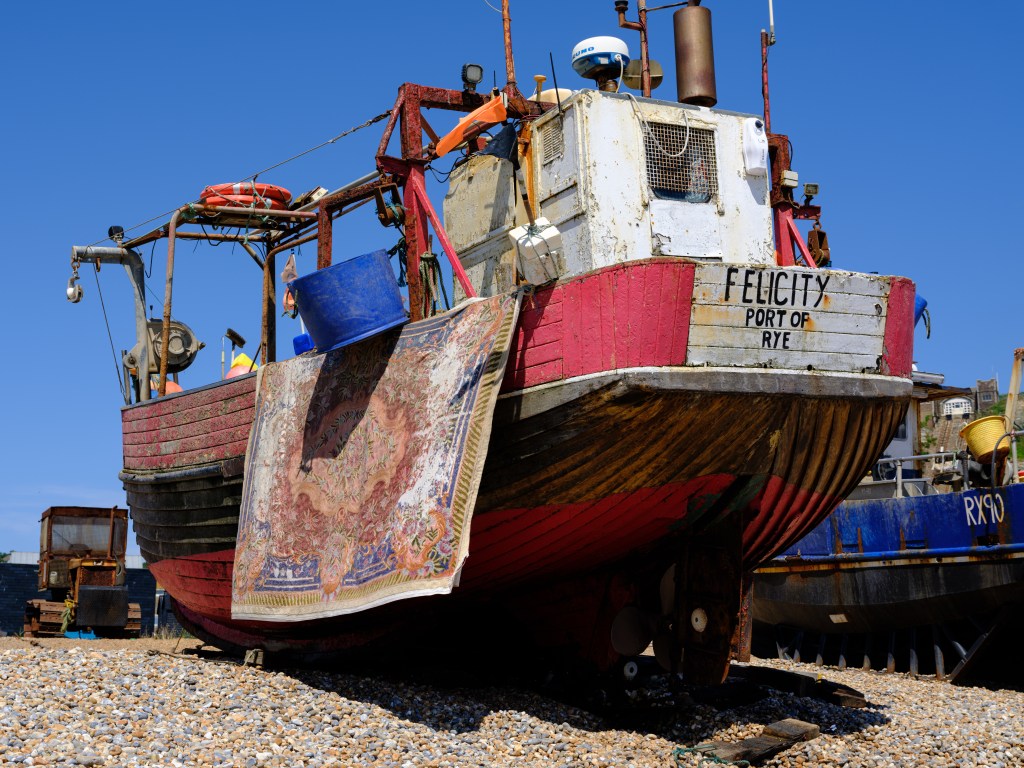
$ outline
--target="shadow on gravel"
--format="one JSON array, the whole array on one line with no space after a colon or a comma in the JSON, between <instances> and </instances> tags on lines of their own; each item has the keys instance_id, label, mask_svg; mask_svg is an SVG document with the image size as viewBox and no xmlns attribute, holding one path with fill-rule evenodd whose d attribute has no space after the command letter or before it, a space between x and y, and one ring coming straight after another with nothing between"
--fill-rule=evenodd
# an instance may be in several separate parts
<instances>
[{"instance_id":1,"label":"shadow on gravel","mask_svg":"<svg viewBox=\"0 0 1024 768\"><path fill-rule=\"evenodd\" d=\"M382 707L399 717L436 729L458 733L478 730L492 711L522 712L528 730L530 718L555 724L565 724L586 732L623 730L656 735L675 742L693 744L705 741L731 725L768 724L791 716L818 725L823 733L841 735L890 722L884 707L869 704L853 707L771 687L739 669L721 686L705 687L689 686L645 665L633 686L614 685L592 678L585 682L571 675L546 673L538 675L535 670L440 664L413 664L397 661L391 664L327 669L289 669L280 671L313 688Z\"/></svg>"}]
</instances>

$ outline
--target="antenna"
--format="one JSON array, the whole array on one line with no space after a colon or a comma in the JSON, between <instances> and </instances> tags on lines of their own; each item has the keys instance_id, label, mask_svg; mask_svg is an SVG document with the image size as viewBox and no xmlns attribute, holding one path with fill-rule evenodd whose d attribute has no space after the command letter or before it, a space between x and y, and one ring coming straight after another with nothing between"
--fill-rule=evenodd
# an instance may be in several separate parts
<instances>
[{"instance_id":1,"label":"antenna","mask_svg":"<svg viewBox=\"0 0 1024 768\"><path fill-rule=\"evenodd\" d=\"M551 51L549 51L549 59L552 73L552 77L555 90L556 100L559 113L560 119L564 119L564 116L560 98L560 93L557 82L557 77L553 60L553 55Z\"/></svg>"},{"instance_id":2,"label":"antenna","mask_svg":"<svg viewBox=\"0 0 1024 768\"><path fill-rule=\"evenodd\" d=\"M768 0L769 12L769 45L775 45L776 39L774 28L774 23L773 0Z\"/></svg>"}]
</instances>

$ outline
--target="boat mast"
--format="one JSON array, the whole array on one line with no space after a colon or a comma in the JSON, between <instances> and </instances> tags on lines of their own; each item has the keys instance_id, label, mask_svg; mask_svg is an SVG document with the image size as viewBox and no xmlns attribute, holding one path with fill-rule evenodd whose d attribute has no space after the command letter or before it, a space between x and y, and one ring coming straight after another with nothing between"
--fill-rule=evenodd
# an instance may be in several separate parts
<instances>
[{"instance_id":1,"label":"boat mast","mask_svg":"<svg viewBox=\"0 0 1024 768\"><path fill-rule=\"evenodd\" d=\"M506 66L506 87L511 89L516 87L516 83L511 36L511 24L509 0L502 0L502 10L503 32L504 47Z\"/></svg>"}]
</instances>

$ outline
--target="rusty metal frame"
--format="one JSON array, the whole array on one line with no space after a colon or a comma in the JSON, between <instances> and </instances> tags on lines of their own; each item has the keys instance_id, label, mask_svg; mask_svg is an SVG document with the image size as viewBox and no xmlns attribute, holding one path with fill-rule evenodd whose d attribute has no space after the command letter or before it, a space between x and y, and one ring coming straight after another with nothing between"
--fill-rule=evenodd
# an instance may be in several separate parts
<instances>
[{"instance_id":1,"label":"rusty metal frame","mask_svg":"<svg viewBox=\"0 0 1024 768\"><path fill-rule=\"evenodd\" d=\"M436 134L425 122L423 108L469 112L484 104L487 97L478 93L403 83L379 141L376 163L381 178L319 199L314 210L261 210L190 203L173 212L168 224L128 241L125 247L135 247L166 237L168 244L161 340L162 350L167 350L169 342L176 240L180 238L240 243L263 272L262 333L262 362L276 360L275 275L276 255L285 249L317 240L317 269L331 265L333 242L333 219L345 213L344 206L369 200L387 186L402 185L405 211L405 236L407 247L407 269L410 309L414 320L424 317L424 293L419 274L420 254L429 249L428 225L432 225L451 264L453 273L468 296L476 295L451 242L426 193L425 168L432 157ZM544 113L544 106L526 100L516 87L506 0L505 36L508 83L504 89L512 116L529 117ZM235 226L247 231L241 234L178 232L184 223ZM165 352L160 359L158 397L166 395L167 359ZM401 157L391 157L386 152L396 128L400 129ZM261 260L252 244L260 244L267 248L267 257ZM432 139L430 145L423 145L424 130Z\"/></svg>"},{"instance_id":2,"label":"rusty metal frame","mask_svg":"<svg viewBox=\"0 0 1024 768\"><path fill-rule=\"evenodd\" d=\"M413 321L424 317L424 290L419 277L420 255L429 249L428 225L433 225L456 276L468 296L476 295L426 193L425 168L432 156L433 130L428 130L422 109L441 109L450 111L469 112L485 104L486 96L475 92L461 91L406 83L401 86L378 147L377 168L403 187L403 203L405 210L405 237L407 249L407 274L410 309ZM527 101L515 85L514 67L510 55L510 31L506 23L506 62L509 81L504 90L512 114L521 117L540 115L544 110L539 104ZM321 238L318 250L318 266L329 264L331 232L324 229L327 220L320 218ZM388 156L387 149L396 128L400 131L400 157ZM431 145L425 147L423 138L424 131L432 138Z\"/></svg>"}]
</instances>

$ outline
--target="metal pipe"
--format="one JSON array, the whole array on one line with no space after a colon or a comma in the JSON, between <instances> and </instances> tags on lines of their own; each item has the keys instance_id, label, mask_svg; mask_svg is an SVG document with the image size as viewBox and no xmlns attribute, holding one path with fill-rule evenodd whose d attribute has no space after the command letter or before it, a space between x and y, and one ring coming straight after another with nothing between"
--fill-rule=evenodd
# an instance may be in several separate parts
<instances>
[{"instance_id":1,"label":"metal pipe","mask_svg":"<svg viewBox=\"0 0 1024 768\"><path fill-rule=\"evenodd\" d=\"M914 461L926 459L931 459L949 457L956 458L956 452L950 452L932 453L899 458L887 457L879 459L875 464L894 464L898 462Z\"/></svg>"},{"instance_id":2,"label":"metal pipe","mask_svg":"<svg viewBox=\"0 0 1024 768\"><path fill-rule=\"evenodd\" d=\"M115 514L116 506L111 508L109 521L108 540L107 558L110 559L113 557L113 552L114 532Z\"/></svg>"},{"instance_id":3,"label":"metal pipe","mask_svg":"<svg viewBox=\"0 0 1024 768\"><path fill-rule=\"evenodd\" d=\"M503 31L506 65L506 87L515 87L516 83L511 36L511 24L509 4L509 0L502 0L502 9Z\"/></svg>"},{"instance_id":4,"label":"metal pipe","mask_svg":"<svg viewBox=\"0 0 1024 768\"><path fill-rule=\"evenodd\" d=\"M219 206L193 205L194 210L200 212L232 213L257 217L290 218L310 219L315 218L316 214L312 212L293 210L257 209L251 208ZM180 209L175 213L180 213Z\"/></svg>"},{"instance_id":5,"label":"metal pipe","mask_svg":"<svg viewBox=\"0 0 1024 768\"><path fill-rule=\"evenodd\" d=\"M265 238L263 234L253 234L247 235L237 234L188 232L182 231L177 233L177 237L183 239L218 241L240 241L247 240L251 242L262 242ZM121 245L125 248L134 248L160 239L166 236L167 232L166 225L157 229L126 242Z\"/></svg>"},{"instance_id":6,"label":"metal pipe","mask_svg":"<svg viewBox=\"0 0 1024 768\"><path fill-rule=\"evenodd\" d=\"M995 446L992 452L990 470L990 478L993 488L997 485L995 474L996 460L998 452L998 447L1003 440L1007 438L1011 438L1011 452L1013 457L1011 465L1016 469L1016 437L1020 436L1024 436L1024 431L1014 431L1012 428L1005 433L995 442ZM1011 483L1018 482L1017 471L1015 471Z\"/></svg>"},{"instance_id":7,"label":"metal pipe","mask_svg":"<svg viewBox=\"0 0 1024 768\"><path fill-rule=\"evenodd\" d=\"M769 88L768 65L768 48L771 43L768 34L765 30L761 30L762 77L762 90L765 130L766 134L771 134Z\"/></svg>"},{"instance_id":8,"label":"metal pipe","mask_svg":"<svg viewBox=\"0 0 1024 768\"><path fill-rule=\"evenodd\" d=\"M72 251L72 262L97 263L120 263L125 269L133 289L134 307L137 345L139 349L139 377L141 382L143 376L147 377L146 386L140 386L139 401L147 401L151 398L148 383L148 372L150 361L150 352L145 290L145 270L141 256L133 250L123 247L89 247L73 246Z\"/></svg>"},{"instance_id":9,"label":"metal pipe","mask_svg":"<svg viewBox=\"0 0 1024 768\"><path fill-rule=\"evenodd\" d=\"M262 234L253 234L249 235L237 234L178 231L175 236L180 239L201 240L205 240L221 242L263 242L266 237Z\"/></svg>"},{"instance_id":10,"label":"metal pipe","mask_svg":"<svg viewBox=\"0 0 1024 768\"><path fill-rule=\"evenodd\" d=\"M245 239L238 242L251 257L256 264L262 269L264 266L264 262L260 257L257 251Z\"/></svg>"},{"instance_id":11,"label":"metal pipe","mask_svg":"<svg viewBox=\"0 0 1024 768\"><path fill-rule=\"evenodd\" d=\"M785 558L786 565L815 565L819 563L837 564L841 567L847 563L856 563L875 560L915 560L939 558L946 559L977 556L980 548L973 546L959 546L957 547L929 547L918 549L872 551L864 553L841 553L814 555L803 555ZM1022 552L1024 548L1020 543L991 545L983 547L986 557L995 555Z\"/></svg>"},{"instance_id":12,"label":"metal pipe","mask_svg":"<svg viewBox=\"0 0 1024 768\"><path fill-rule=\"evenodd\" d=\"M316 240L320 234L317 230L300 238L277 246L269 250L265 261L263 289L262 340L264 363L276 361L276 318L275 311L276 299L274 272L277 254L304 243Z\"/></svg>"},{"instance_id":13,"label":"metal pipe","mask_svg":"<svg viewBox=\"0 0 1024 768\"><path fill-rule=\"evenodd\" d=\"M122 247L127 248L134 248L154 241L160 239L166 235L166 227L161 227L122 243Z\"/></svg>"},{"instance_id":14,"label":"metal pipe","mask_svg":"<svg viewBox=\"0 0 1024 768\"><path fill-rule=\"evenodd\" d=\"M167 369L168 365L170 330L174 257L177 225L180 215L189 209L189 206L184 206L173 213L168 225L168 250L165 287L164 308L162 322L161 345L161 353L159 371L158 398L166 395ZM143 389L148 389L148 370L146 373L147 381L143 382Z\"/></svg>"},{"instance_id":15,"label":"metal pipe","mask_svg":"<svg viewBox=\"0 0 1024 768\"><path fill-rule=\"evenodd\" d=\"M376 179L381 175L378 170L346 184L328 193L322 197L328 198L347 191L354 188L371 182ZM315 211L319 204L319 201L313 201L302 206L295 211L298 212Z\"/></svg>"},{"instance_id":16,"label":"metal pipe","mask_svg":"<svg viewBox=\"0 0 1024 768\"><path fill-rule=\"evenodd\" d=\"M421 177L415 176L410 176L407 185L419 202L433 226L444 250L447 255L454 275L458 280L467 297L476 297L476 292L469 279L448 236L430 202L422 183Z\"/></svg>"},{"instance_id":17,"label":"metal pipe","mask_svg":"<svg viewBox=\"0 0 1024 768\"><path fill-rule=\"evenodd\" d=\"M276 303L275 274L276 254L269 252L263 266L263 290L264 300L262 309L261 328L261 364L265 365L276 357L276 316L275 307Z\"/></svg>"},{"instance_id":18,"label":"metal pipe","mask_svg":"<svg viewBox=\"0 0 1024 768\"><path fill-rule=\"evenodd\" d=\"M633 22L626 20L625 14L628 9L628 1L617 2L615 8L618 14L618 21L619 27L636 31L640 33L641 59L641 85L642 95L649 98L651 94L650 62L649 55L647 24L647 13L646 0L638 0L638 10L639 22Z\"/></svg>"}]
</instances>

